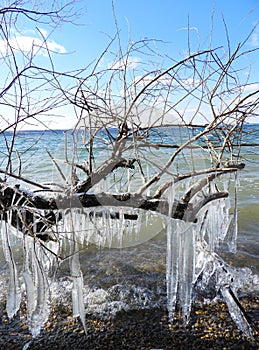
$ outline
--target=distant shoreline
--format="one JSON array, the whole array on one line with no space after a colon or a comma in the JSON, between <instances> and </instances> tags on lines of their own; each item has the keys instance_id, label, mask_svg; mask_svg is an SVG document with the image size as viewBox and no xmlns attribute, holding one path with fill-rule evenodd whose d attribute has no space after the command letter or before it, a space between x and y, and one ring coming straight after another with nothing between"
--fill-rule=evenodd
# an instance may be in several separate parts
<instances>
[{"instance_id":1,"label":"distant shoreline","mask_svg":"<svg viewBox=\"0 0 259 350\"><path fill-rule=\"evenodd\" d=\"M73 130L73 128L63 129L49 129L45 128L47 129L24 129L16 131L17 134L28 133L41 133L52 132L61 133L71 131ZM172 127L178 127L197 128L203 128L207 126L209 124L165 124L163 125L157 125L150 128L155 129L156 129ZM244 127L251 126L258 126L259 128L259 123L244 123ZM13 131L9 130L3 131L0 130L0 133L11 134L13 134ZM148 128L146 125L145 127L139 129L144 130ZM109 128L112 129L117 129L115 128Z\"/></svg>"}]
</instances>

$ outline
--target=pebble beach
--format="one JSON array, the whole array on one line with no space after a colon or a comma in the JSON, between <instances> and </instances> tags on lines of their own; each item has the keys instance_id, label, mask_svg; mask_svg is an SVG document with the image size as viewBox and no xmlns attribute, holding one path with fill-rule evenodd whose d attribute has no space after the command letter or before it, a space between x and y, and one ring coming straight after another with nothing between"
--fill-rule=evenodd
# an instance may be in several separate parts
<instances>
[{"instance_id":1,"label":"pebble beach","mask_svg":"<svg viewBox=\"0 0 259 350\"><path fill-rule=\"evenodd\" d=\"M87 333L86 335L79 319L71 317L72 311L69 306L57 305L52 307L50 316L39 336L33 339L30 335L25 314L25 303L13 320L8 319L3 304L1 305L0 320L0 348L7 350L22 350L27 343L27 349L43 350L52 349L76 350L83 349L120 349L145 350L194 349L239 349L259 350L259 296L253 295L240 298L240 301L252 326L254 333L254 338L247 338L239 331L230 316L226 304L220 301L208 304L194 303L189 324L185 326L176 314L173 324L169 324L166 310L161 308L125 311L118 312L114 318L104 319L91 315L86 315L86 323Z\"/></svg>"}]
</instances>

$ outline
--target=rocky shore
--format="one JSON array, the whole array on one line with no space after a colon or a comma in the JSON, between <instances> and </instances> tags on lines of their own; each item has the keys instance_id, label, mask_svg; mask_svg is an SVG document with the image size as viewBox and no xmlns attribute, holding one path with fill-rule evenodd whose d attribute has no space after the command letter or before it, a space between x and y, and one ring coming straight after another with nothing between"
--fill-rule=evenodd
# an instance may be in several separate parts
<instances>
[{"instance_id":1,"label":"rocky shore","mask_svg":"<svg viewBox=\"0 0 259 350\"><path fill-rule=\"evenodd\" d=\"M0 317L0 348L6 350L22 350L25 344L32 350L62 349L66 350L93 349L112 349L121 350L125 349L140 350L163 349L163 350L176 349L239 349L259 350L259 296L241 297L241 302L251 322L254 332L254 339L249 339L242 334L231 319L226 305L218 301L213 304L202 305L197 303L193 305L190 323L186 326L177 317L172 325L168 323L166 309L153 309L125 311L118 312L114 318L104 319L91 315L86 315L86 326L89 333L85 334L80 320L72 318L70 307L59 305L52 308L51 314L40 335L33 340L28 329L26 317L23 310L12 320L8 320L5 310L1 306Z\"/></svg>"}]
</instances>

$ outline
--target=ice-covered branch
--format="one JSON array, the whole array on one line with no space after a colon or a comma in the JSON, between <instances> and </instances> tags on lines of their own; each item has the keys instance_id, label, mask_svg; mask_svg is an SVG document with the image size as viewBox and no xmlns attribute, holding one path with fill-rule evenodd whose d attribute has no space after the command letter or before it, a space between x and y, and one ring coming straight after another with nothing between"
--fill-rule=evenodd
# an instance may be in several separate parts
<instances>
[{"instance_id":1,"label":"ice-covered branch","mask_svg":"<svg viewBox=\"0 0 259 350\"><path fill-rule=\"evenodd\" d=\"M226 173L237 172L245 167L244 163L238 164L229 164L223 167L217 168L210 168L204 169L197 171L190 172L179 175L174 176L173 178L168 181L164 182L156 191L153 198L160 198L165 191L173 184L177 182L191 178L197 177L202 175L209 174L208 176L199 180L186 192L182 198L182 202L189 202L191 198L205 186L214 179L218 176Z\"/></svg>"},{"instance_id":2,"label":"ice-covered branch","mask_svg":"<svg viewBox=\"0 0 259 350\"><path fill-rule=\"evenodd\" d=\"M178 219L186 221L195 221L197 214L201 208L211 201L227 197L229 193L223 192L217 192L209 194L195 204L174 199L173 203L169 203L168 199L164 198L156 198L127 193L125 194L112 194L108 193L90 194L86 193L80 194L58 196L54 198L46 198L20 190L19 188L14 188L10 187L3 188L0 194L0 198L2 217L5 221L9 220L12 226L29 235L45 240L54 239L44 232L58 223L62 218L67 209L77 208L118 207L117 217L120 217L119 212L120 208L133 208L156 212L163 215L168 216L169 210L169 206L172 206L170 211L172 219ZM136 218L129 215L128 219L136 220ZM9 219L8 212L12 213L10 221ZM112 214L116 219L116 212Z\"/></svg>"}]
</instances>

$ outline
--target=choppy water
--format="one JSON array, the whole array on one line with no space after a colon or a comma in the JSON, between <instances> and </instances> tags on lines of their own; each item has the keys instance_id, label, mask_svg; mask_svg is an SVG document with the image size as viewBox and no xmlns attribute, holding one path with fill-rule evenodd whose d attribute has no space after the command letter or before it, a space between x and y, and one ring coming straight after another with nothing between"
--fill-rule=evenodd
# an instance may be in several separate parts
<instances>
[{"instance_id":1,"label":"choppy water","mask_svg":"<svg viewBox=\"0 0 259 350\"><path fill-rule=\"evenodd\" d=\"M164 303L166 296L166 283L165 279L166 267L166 232L161 228L153 228L154 232L152 239L142 244L123 249L112 249L104 248L100 249L94 246L89 246L80 256L84 277L88 287L92 292L87 294L91 301L85 300L89 307L88 311L98 312L98 306L103 311L105 307L110 308L109 312L122 308L127 309L129 298L134 307L139 307ZM239 204L238 221L238 238L237 255L226 253L226 258L233 265L251 267L253 272L259 274L259 146L254 147L245 147L243 151L246 166L239 176L238 199ZM14 147L19 152L19 160L14 154L13 165L13 171L18 170L20 158L22 162L22 175L38 182L59 182L60 178L56 171L50 158L47 154L46 149L55 157L59 159L63 157L64 147L64 131L28 132L20 132L16 139ZM4 170L6 163L6 142L10 147L12 135L8 133L4 139L2 134L0 149L0 168ZM243 142L259 144L259 125L246 126L248 133ZM67 293L71 288L70 282L65 282L65 277L69 269L65 262L58 271L58 276L64 276L64 284L56 288L63 288L63 297L69 297ZM153 142L159 143L166 142L166 135L169 139L172 135L171 130L163 129L163 138L156 132L153 136ZM96 163L104 160L107 156L107 149L100 143L97 147ZM153 156L155 162L163 162L168 155L170 149L162 149L159 158L155 152L149 155L150 160ZM83 145L78 143L78 156L81 160L86 156ZM0 267L3 278L7 269L0 251ZM69 154L72 148L72 140L67 140L68 144L67 149ZM196 158L198 168L202 159ZM182 138L186 136L183 131Z\"/></svg>"}]
</instances>

